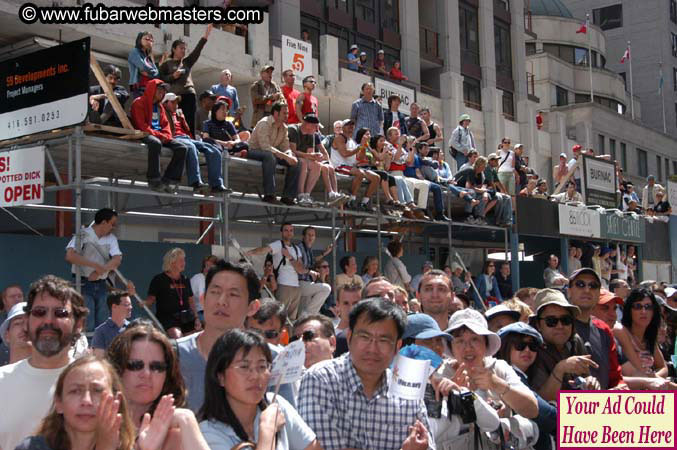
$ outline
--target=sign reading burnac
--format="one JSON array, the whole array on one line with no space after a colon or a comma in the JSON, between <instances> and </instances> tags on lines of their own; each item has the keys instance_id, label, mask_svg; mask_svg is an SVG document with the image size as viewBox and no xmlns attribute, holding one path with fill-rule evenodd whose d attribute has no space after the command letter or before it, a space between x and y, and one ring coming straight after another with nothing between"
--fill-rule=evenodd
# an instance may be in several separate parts
<instances>
[{"instance_id":1,"label":"sign reading burnac","mask_svg":"<svg viewBox=\"0 0 677 450\"><path fill-rule=\"evenodd\" d=\"M380 104L385 110L389 109L387 100L390 95L398 95L401 101L398 110L404 114L408 115L410 112L410 105L415 102L415 91L400 84L387 81L377 77L374 78L375 95L379 97Z\"/></svg>"},{"instance_id":2,"label":"sign reading burnac","mask_svg":"<svg viewBox=\"0 0 677 450\"><path fill-rule=\"evenodd\" d=\"M617 188L615 164L613 162L592 157L583 156L584 182L584 193L585 203L589 205L599 205L606 208L618 208L617 193Z\"/></svg>"},{"instance_id":3,"label":"sign reading burnac","mask_svg":"<svg viewBox=\"0 0 677 450\"><path fill-rule=\"evenodd\" d=\"M76 41L42 50L6 61L0 64L0 140L10 139L56 128L74 125L84 121L87 113L87 104L89 72L90 38Z\"/></svg>"}]
</instances>

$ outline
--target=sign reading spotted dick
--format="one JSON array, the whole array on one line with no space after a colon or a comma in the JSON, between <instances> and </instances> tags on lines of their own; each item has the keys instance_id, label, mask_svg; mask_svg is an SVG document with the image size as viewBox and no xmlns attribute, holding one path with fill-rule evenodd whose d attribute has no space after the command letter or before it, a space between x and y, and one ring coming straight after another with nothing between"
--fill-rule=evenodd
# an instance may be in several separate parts
<instances>
[{"instance_id":1,"label":"sign reading spotted dick","mask_svg":"<svg viewBox=\"0 0 677 450\"><path fill-rule=\"evenodd\" d=\"M559 395L558 408L558 449L618 448L649 449L676 448L675 431L675 398L673 392L643 391L561 391Z\"/></svg>"}]
</instances>

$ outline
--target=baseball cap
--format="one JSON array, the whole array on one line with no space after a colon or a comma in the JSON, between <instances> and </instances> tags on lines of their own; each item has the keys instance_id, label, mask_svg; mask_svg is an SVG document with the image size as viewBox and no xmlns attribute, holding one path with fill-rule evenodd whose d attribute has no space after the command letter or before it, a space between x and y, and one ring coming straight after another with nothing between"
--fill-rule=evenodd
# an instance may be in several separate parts
<instances>
[{"instance_id":1,"label":"baseball cap","mask_svg":"<svg viewBox=\"0 0 677 450\"><path fill-rule=\"evenodd\" d=\"M605 289L601 289L600 291L599 302L598 304L605 304L609 303L613 301L617 304L622 306L624 303L623 299L620 297L615 295L611 292Z\"/></svg>"},{"instance_id":2,"label":"baseball cap","mask_svg":"<svg viewBox=\"0 0 677 450\"><path fill-rule=\"evenodd\" d=\"M367 56L366 52L362 51L364 52L361 52L359 56Z\"/></svg>"},{"instance_id":3,"label":"baseball cap","mask_svg":"<svg viewBox=\"0 0 677 450\"><path fill-rule=\"evenodd\" d=\"M24 308L27 306L27 302L21 302L14 305L9 311L7 317L0 326L0 340L2 338L9 327L12 319L25 314Z\"/></svg>"},{"instance_id":4,"label":"baseball cap","mask_svg":"<svg viewBox=\"0 0 677 450\"><path fill-rule=\"evenodd\" d=\"M560 155L559 155L561 159L562 157L565 158L568 156L564 153L560 153Z\"/></svg>"},{"instance_id":5,"label":"baseball cap","mask_svg":"<svg viewBox=\"0 0 677 450\"><path fill-rule=\"evenodd\" d=\"M384 54L384 50L383 49L379 49L381 50L378 50L377 54Z\"/></svg>"},{"instance_id":6,"label":"baseball cap","mask_svg":"<svg viewBox=\"0 0 677 450\"><path fill-rule=\"evenodd\" d=\"M514 333L521 334L533 337L541 345L543 344L543 340L542 336L536 329L529 325L523 322L516 322L505 326L500 329L497 334L502 340L507 334Z\"/></svg>"},{"instance_id":7,"label":"baseball cap","mask_svg":"<svg viewBox=\"0 0 677 450\"><path fill-rule=\"evenodd\" d=\"M451 268L452 272L453 272L459 269L463 269L461 265L457 262L453 262L451 265Z\"/></svg>"},{"instance_id":8,"label":"baseball cap","mask_svg":"<svg viewBox=\"0 0 677 450\"><path fill-rule=\"evenodd\" d=\"M206 90L202 92L199 97L199 100L201 100L208 97L214 99L218 98L217 97L215 93L213 91L209 90Z\"/></svg>"},{"instance_id":9,"label":"baseball cap","mask_svg":"<svg viewBox=\"0 0 677 450\"><path fill-rule=\"evenodd\" d=\"M534 299L535 315L538 316L538 312L543 308L549 305L556 305L572 311L575 317L580 313L580 308L569 303L562 292L554 289L546 288L538 291Z\"/></svg>"},{"instance_id":10,"label":"baseball cap","mask_svg":"<svg viewBox=\"0 0 677 450\"><path fill-rule=\"evenodd\" d=\"M582 146L577 144L572 147L572 151L574 152L582 150Z\"/></svg>"},{"instance_id":11,"label":"baseball cap","mask_svg":"<svg viewBox=\"0 0 677 450\"><path fill-rule=\"evenodd\" d=\"M343 126L345 126L349 124L355 125L355 122L351 119L347 119L343 121Z\"/></svg>"},{"instance_id":12,"label":"baseball cap","mask_svg":"<svg viewBox=\"0 0 677 450\"><path fill-rule=\"evenodd\" d=\"M484 316L479 311L468 308L462 310L456 311L449 320L448 327L445 331L450 334L454 331L465 326L476 334L486 336L488 341L485 356L493 356L499 350L501 343L499 336L495 333L489 330L487 322Z\"/></svg>"},{"instance_id":13,"label":"baseball cap","mask_svg":"<svg viewBox=\"0 0 677 450\"><path fill-rule=\"evenodd\" d=\"M488 155L488 160L493 160L500 159L496 153L492 153Z\"/></svg>"},{"instance_id":14,"label":"baseball cap","mask_svg":"<svg viewBox=\"0 0 677 450\"><path fill-rule=\"evenodd\" d=\"M349 50L351 51L359 48L358 45L354 44L350 46Z\"/></svg>"},{"instance_id":15,"label":"baseball cap","mask_svg":"<svg viewBox=\"0 0 677 450\"><path fill-rule=\"evenodd\" d=\"M407 324L402 338L405 339L409 338L422 339L430 339L438 337L443 337L450 341L452 336L447 333L442 332L438 324L431 316L421 313L414 314L407 317Z\"/></svg>"},{"instance_id":16,"label":"baseball cap","mask_svg":"<svg viewBox=\"0 0 677 450\"><path fill-rule=\"evenodd\" d=\"M276 68L272 65L266 64L261 68L260 73L262 72L269 71L274 71L275 69Z\"/></svg>"},{"instance_id":17,"label":"baseball cap","mask_svg":"<svg viewBox=\"0 0 677 450\"><path fill-rule=\"evenodd\" d=\"M518 320L520 319L520 313L517 311L511 309L504 305L500 304L488 309L485 313L486 320L488 321L500 315L507 315L512 317L513 319Z\"/></svg>"},{"instance_id":18,"label":"baseball cap","mask_svg":"<svg viewBox=\"0 0 677 450\"><path fill-rule=\"evenodd\" d=\"M442 365L443 361L441 357L434 351L426 347L421 346L414 344L402 347L398 354L412 359L421 360L429 360L431 363L431 367L436 369Z\"/></svg>"},{"instance_id":19,"label":"baseball cap","mask_svg":"<svg viewBox=\"0 0 677 450\"><path fill-rule=\"evenodd\" d=\"M671 287L667 287L664 289L665 295L666 293L666 298L670 298L671 297L675 294L677 293L677 289Z\"/></svg>"},{"instance_id":20,"label":"baseball cap","mask_svg":"<svg viewBox=\"0 0 677 450\"><path fill-rule=\"evenodd\" d=\"M513 149L522 148L524 147L523 144L519 143L518 143L514 145Z\"/></svg>"},{"instance_id":21,"label":"baseball cap","mask_svg":"<svg viewBox=\"0 0 677 450\"><path fill-rule=\"evenodd\" d=\"M162 101L162 103L164 103L170 101L180 100L180 99L179 95L178 97L175 93L169 92L167 93L166 93Z\"/></svg>"},{"instance_id":22,"label":"baseball cap","mask_svg":"<svg viewBox=\"0 0 677 450\"><path fill-rule=\"evenodd\" d=\"M597 282L601 284L601 280L599 274L591 268L587 267L583 267L583 268L577 270L573 272L569 278L571 284L575 278L582 274L587 274L585 273L592 275L596 278Z\"/></svg>"},{"instance_id":23,"label":"baseball cap","mask_svg":"<svg viewBox=\"0 0 677 450\"><path fill-rule=\"evenodd\" d=\"M316 115L312 113L309 113L303 116L303 121L314 124L319 124L320 122Z\"/></svg>"}]
</instances>

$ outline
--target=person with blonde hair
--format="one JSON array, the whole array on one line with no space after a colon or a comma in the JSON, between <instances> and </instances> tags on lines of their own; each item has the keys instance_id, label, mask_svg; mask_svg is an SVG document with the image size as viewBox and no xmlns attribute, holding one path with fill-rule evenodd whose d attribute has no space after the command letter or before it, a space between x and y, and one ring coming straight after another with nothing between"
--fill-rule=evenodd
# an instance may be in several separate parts
<instances>
[{"instance_id":1,"label":"person with blonde hair","mask_svg":"<svg viewBox=\"0 0 677 450\"><path fill-rule=\"evenodd\" d=\"M180 248L173 248L164 255L162 268L163 272L157 275L151 280L145 305L149 307L156 302L156 315L165 330L170 338L180 338L183 334L202 329L190 282L186 276L182 273L185 268L185 252Z\"/></svg>"},{"instance_id":2,"label":"person with blonde hair","mask_svg":"<svg viewBox=\"0 0 677 450\"><path fill-rule=\"evenodd\" d=\"M516 297L513 297L503 301L505 302L501 303L512 310L520 313L520 322L528 323L529 317L534 314L530 306Z\"/></svg>"}]
</instances>

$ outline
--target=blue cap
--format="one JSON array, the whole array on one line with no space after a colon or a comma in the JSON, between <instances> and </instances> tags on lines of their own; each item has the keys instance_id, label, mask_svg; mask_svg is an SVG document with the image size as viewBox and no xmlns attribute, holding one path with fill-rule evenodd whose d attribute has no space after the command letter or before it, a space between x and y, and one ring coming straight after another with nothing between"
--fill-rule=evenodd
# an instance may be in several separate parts
<instances>
[{"instance_id":1,"label":"blue cap","mask_svg":"<svg viewBox=\"0 0 677 450\"><path fill-rule=\"evenodd\" d=\"M516 322L505 326L498 331L498 335L502 340L508 333L515 333L530 336L536 339L540 345L543 345L543 339L540 333L536 329L529 325L523 322Z\"/></svg>"},{"instance_id":2,"label":"blue cap","mask_svg":"<svg viewBox=\"0 0 677 450\"><path fill-rule=\"evenodd\" d=\"M443 337L451 341L451 335L442 331L436 321L430 316L426 314L418 313L419 314L414 314L407 317L407 325L402 339L412 338L419 339L431 339L437 337Z\"/></svg>"},{"instance_id":3,"label":"blue cap","mask_svg":"<svg viewBox=\"0 0 677 450\"><path fill-rule=\"evenodd\" d=\"M413 344L403 347L399 352L400 355L413 359L420 360L431 360L431 366L436 369L441 365L443 361L441 357L434 351L426 347L421 346Z\"/></svg>"}]
</instances>

